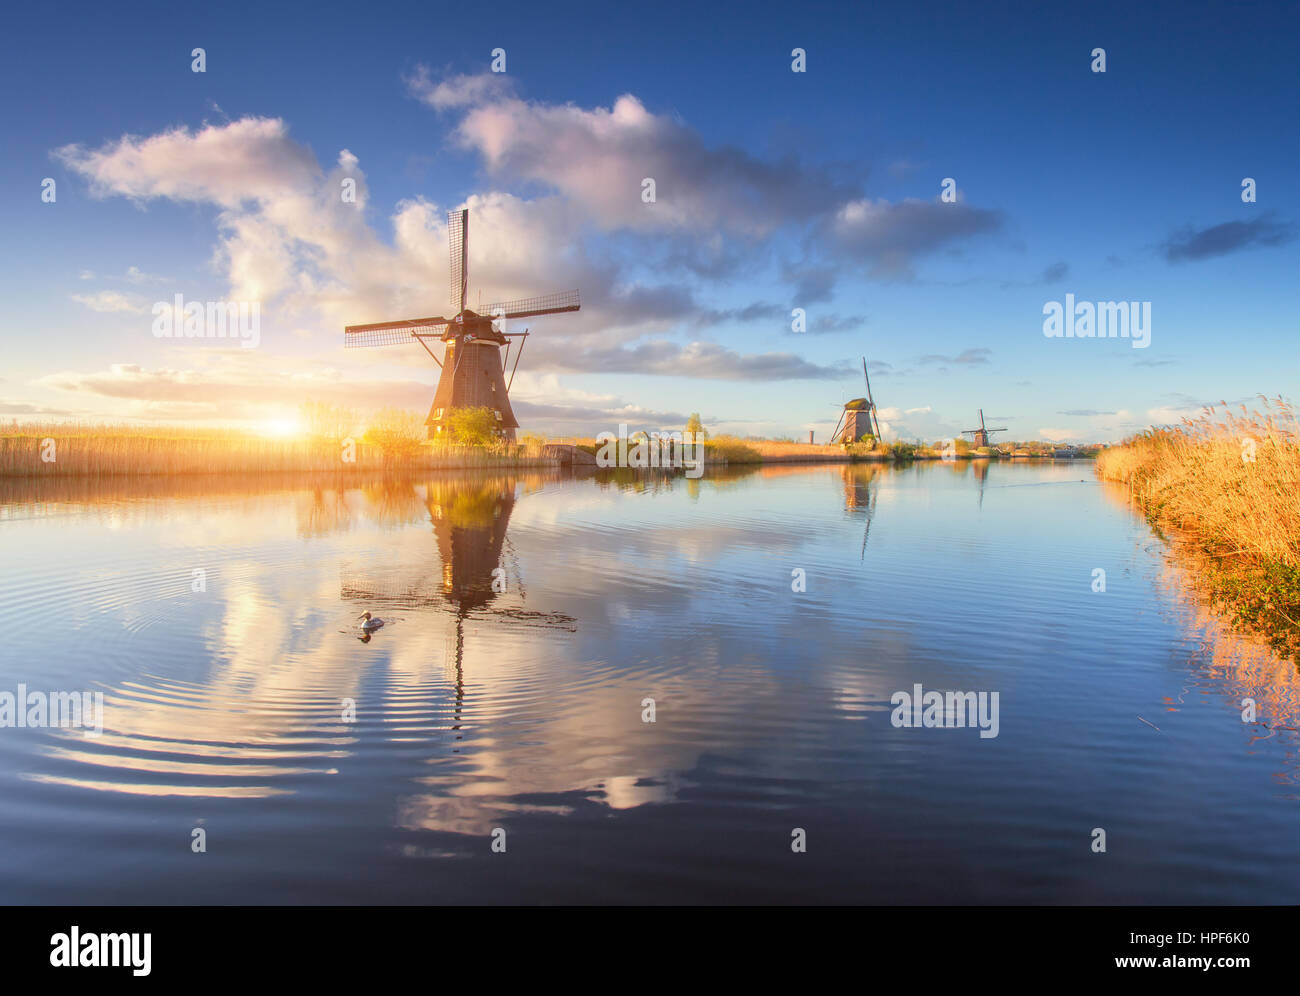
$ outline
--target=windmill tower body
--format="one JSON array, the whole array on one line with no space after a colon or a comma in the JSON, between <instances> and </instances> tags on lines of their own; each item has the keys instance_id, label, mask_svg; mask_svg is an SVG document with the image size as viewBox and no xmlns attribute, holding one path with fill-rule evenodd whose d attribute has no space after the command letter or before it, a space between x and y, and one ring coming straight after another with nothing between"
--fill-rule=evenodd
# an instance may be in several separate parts
<instances>
[{"instance_id":1,"label":"windmill tower body","mask_svg":"<svg viewBox=\"0 0 1300 996\"><path fill-rule=\"evenodd\" d=\"M875 434L871 422L871 412L869 408L860 410L846 410L844 427L841 437L842 441L847 443L860 441L862 439Z\"/></svg>"},{"instance_id":2,"label":"windmill tower body","mask_svg":"<svg viewBox=\"0 0 1300 996\"><path fill-rule=\"evenodd\" d=\"M435 439L442 431L453 408L488 407L494 411L499 432L509 441L513 441L519 424L510 405L501 347L508 343L506 337L492 329L492 321L467 311L457 333L444 336L446 347L439 383L425 423L430 439Z\"/></svg>"}]
</instances>

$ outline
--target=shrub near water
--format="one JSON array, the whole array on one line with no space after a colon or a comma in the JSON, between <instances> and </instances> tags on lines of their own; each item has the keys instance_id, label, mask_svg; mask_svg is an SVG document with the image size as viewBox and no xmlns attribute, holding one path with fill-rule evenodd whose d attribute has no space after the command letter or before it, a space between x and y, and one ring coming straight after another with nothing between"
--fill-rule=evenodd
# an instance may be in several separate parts
<instances>
[{"instance_id":1,"label":"shrub near water","mask_svg":"<svg viewBox=\"0 0 1300 996\"><path fill-rule=\"evenodd\" d=\"M483 448L492 448L499 444L499 423L492 408L485 406L475 407L453 408L444 417L444 439L440 440L443 444Z\"/></svg>"},{"instance_id":2,"label":"shrub near water","mask_svg":"<svg viewBox=\"0 0 1300 996\"><path fill-rule=\"evenodd\" d=\"M1226 612L1235 626L1264 635L1278 648L1300 657L1300 435L1292 409L1282 401L1264 399L1263 410L1219 415L1212 411L1177 428L1152 429L1098 455L1096 471L1101 478L1127 483L1133 498L1153 525L1177 534L1180 548L1195 553L1196 575L1215 607Z\"/></svg>"},{"instance_id":3,"label":"shrub near water","mask_svg":"<svg viewBox=\"0 0 1300 996\"><path fill-rule=\"evenodd\" d=\"M891 444L890 449L892 456L898 460L908 460L912 459L916 456L918 449L915 445L901 441Z\"/></svg>"}]
</instances>

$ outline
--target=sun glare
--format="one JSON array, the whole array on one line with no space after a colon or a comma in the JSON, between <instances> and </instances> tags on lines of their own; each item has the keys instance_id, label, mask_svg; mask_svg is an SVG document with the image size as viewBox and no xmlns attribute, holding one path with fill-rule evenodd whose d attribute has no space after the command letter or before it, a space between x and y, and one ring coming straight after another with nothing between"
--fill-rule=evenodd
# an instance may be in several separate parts
<instances>
[{"instance_id":1,"label":"sun glare","mask_svg":"<svg viewBox=\"0 0 1300 996\"><path fill-rule=\"evenodd\" d=\"M298 420L294 418L269 419L261 424L259 430L261 434L279 438L285 438L297 435L301 432L301 426Z\"/></svg>"}]
</instances>

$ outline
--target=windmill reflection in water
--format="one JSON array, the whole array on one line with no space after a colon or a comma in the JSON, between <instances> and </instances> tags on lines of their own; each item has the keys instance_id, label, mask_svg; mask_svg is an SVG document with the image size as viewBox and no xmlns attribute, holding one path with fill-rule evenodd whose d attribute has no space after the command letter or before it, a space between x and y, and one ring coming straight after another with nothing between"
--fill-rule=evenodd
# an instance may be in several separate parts
<instances>
[{"instance_id":1,"label":"windmill reflection in water","mask_svg":"<svg viewBox=\"0 0 1300 996\"><path fill-rule=\"evenodd\" d=\"M876 510L878 486L872 487L873 479L881 472L879 464L850 464L842 466L846 512L855 517L860 515L864 520L864 529L859 561L865 561L865 553L871 522Z\"/></svg>"},{"instance_id":2,"label":"windmill reflection in water","mask_svg":"<svg viewBox=\"0 0 1300 996\"><path fill-rule=\"evenodd\" d=\"M576 619L564 613L531 611L525 607L527 593L513 555L513 578L503 564L503 554L508 552L507 527L516 502L517 480L512 477L475 477L426 482L424 503L435 534L437 560L429 553L392 568L343 566L340 597L361 607L403 609L444 608L452 618L444 658L453 667L456 692L453 729L460 729L464 692L465 621L489 619L504 624L576 631Z\"/></svg>"}]
</instances>

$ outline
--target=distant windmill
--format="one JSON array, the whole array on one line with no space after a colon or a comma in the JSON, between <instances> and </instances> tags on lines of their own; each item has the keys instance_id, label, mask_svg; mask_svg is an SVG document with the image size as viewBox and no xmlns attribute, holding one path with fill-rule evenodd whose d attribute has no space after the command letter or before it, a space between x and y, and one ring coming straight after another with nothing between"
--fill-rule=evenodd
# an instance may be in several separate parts
<instances>
[{"instance_id":1,"label":"distant windmill","mask_svg":"<svg viewBox=\"0 0 1300 996\"><path fill-rule=\"evenodd\" d=\"M345 326L345 348L381 346L418 342L440 366L442 372L426 423L428 437L433 440L444 430L449 413L457 408L486 406L495 412L499 434L511 442L519 425L512 410L508 396L528 332L502 332L494 323L500 319L515 319L578 311L581 303L578 290L494 304L478 312L466 309L467 286L468 208L448 213L452 318L434 317ZM520 340L508 383L503 372L509 361L511 338ZM440 339L447 345L440 361L427 344L426 339Z\"/></svg>"},{"instance_id":2,"label":"distant windmill","mask_svg":"<svg viewBox=\"0 0 1300 996\"><path fill-rule=\"evenodd\" d=\"M845 403L840 418L831 437L832 442L838 440L844 443L856 442L870 434L878 441L883 441L869 382L865 357L862 361L867 394L866 398L857 398ZM842 433L839 426L842 422L844 427Z\"/></svg>"},{"instance_id":3,"label":"distant windmill","mask_svg":"<svg viewBox=\"0 0 1300 996\"><path fill-rule=\"evenodd\" d=\"M990 446L989 434L993 432L1004 431L1008 430L1004 427L986 427L982 410L979 410L981 425L978 429L963 430L962 435L973 435L972 445L977 448Z\"/></svg>"}]
</instances>

